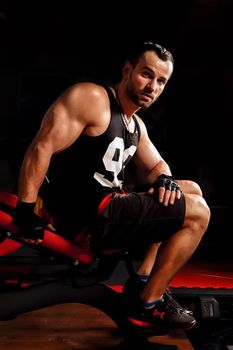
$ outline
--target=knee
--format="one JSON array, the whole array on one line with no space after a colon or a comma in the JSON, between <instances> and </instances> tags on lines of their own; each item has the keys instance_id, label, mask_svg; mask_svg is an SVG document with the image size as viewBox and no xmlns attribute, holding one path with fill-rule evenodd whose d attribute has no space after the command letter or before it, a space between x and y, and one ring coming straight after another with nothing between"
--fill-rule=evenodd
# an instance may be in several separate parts
<instances>
[{"instance_id":1,"label":"knee","mask_svg":"<svg viewBox=\"0 0 233 350\"><path fill-rule=\"evenodd\" d=\"M180 180L179 183L183 192L185 193L194 194L202 197L203 195L202 191L199 185L195 182L191 180Z\"/></svg>"},{"instance_id":2,"label":"knee","mask_svg":"<svg viewBox=\"0 0 233 350\"><path fill-rule=\"evenodd\" d=\"M208 227L211 215L210 209L206 202L201 196L197 195L188 195L186 198L186 217L187 221L186 221L194 233L196 233L201 237L203 236L206 231Z\"/></svg>"},{"instance_id":3,"label":"knee","mask_svg":"<svg viewBox=\"0 0 233 350\"><path fill-rule=\"evenodd\" d=\"M206 232L207 229L210 221L211 214L210 209L205 200L201 197L199 197L198 202L198 206L197 211L199 215L200 225L203 232L203 233Z\"/></svg>"},{"instance_id":4,"label":"knee","mask_svg":"<svg viewBox=\"0 0 233 350\"><path fill-rule=\"evenodd\" d=\"M198 183L197 183L193 181L189 181L190 185L190 193L192 193L202 197L203 195L202 191Z\"/></svg>"}]
</instances>

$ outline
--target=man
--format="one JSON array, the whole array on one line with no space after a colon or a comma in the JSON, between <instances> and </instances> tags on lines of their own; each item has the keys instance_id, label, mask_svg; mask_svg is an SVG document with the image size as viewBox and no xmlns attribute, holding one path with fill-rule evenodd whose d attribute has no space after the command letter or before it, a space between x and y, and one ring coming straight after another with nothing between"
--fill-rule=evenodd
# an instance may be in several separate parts
<instances>
[{"instance_id":1,"label":"man","mask_svg":"<svg viewBox=\"0 0 233 350\"><path fill-rule=\"evenodd\" d=\"M16 222L25 241L36 244L40 243L43 238L40 227L33 219L33 212L40 188L47 173L50 181L46 202L50 215L52 224L58 232L73 239L81 232L87 231L91 233L90 248L98 252L106 248L116 248L149 247L145 258L137 272L140 283L132 281L126 285L125 292L130 296L126 306L126 316L129 323L151 328L163 327L188 329L194 326L196 320L172 300L167 299L166 289L173 277L191 256L199 244L209 222L210 212L198 185L190 181L177 181L172 177L170 168L150 140L144 122L135 113L141 108L147 108L154 103L163 91L173 72L173 56L163 47L150 41L136 47L123 65L121 81L115 86L108 87L92 83L78 83L66 90L49 108L43 120L39 131L26 152L20 174L18 212ZM124 173L129 161L133 162L136 168L145 179L146 183L142 191L127 192L124 187Z\"/></svg>"}]
</instances>

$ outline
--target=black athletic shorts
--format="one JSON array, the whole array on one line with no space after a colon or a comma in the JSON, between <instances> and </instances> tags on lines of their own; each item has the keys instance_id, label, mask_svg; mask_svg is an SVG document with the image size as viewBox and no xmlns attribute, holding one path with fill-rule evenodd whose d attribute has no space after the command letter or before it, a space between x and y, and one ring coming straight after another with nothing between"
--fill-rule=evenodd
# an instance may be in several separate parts
<instances>
[{"instance_id":1,"label":"black athletic shorts","mask_svg":"<svg viewBox=\"0 0 233 350\"><path fill-rule=\"evenodd\" d=\"M185 214L185 199L182 193L181 199L175 201L174 205L165 206L157 201L158 195L150 195L144 192L134 192L125 194L115 193L111 201L100 214L94 228L93 237L93 249L114 248L123 248L138 247L152 243L164 241L172 234L176 232L182 227Z\"/></svg>"}]
</instances>

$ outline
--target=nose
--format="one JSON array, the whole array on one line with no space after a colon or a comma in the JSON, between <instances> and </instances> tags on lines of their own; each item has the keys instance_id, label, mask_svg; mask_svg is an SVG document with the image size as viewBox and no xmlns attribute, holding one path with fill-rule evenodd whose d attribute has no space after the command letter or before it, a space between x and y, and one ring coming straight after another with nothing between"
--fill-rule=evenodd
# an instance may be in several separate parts
<instances>
[{"instance_id":1,"label":"nose","mask_svg":"<svg viewBox=\"0 0 233 350\"><path fill-rule=\"evenodd\" d=\"M148 90L153 91L155 91L157 87L157 80L155 79L151 80L150 80L147 85Z\"/></svg>"}]
</instances>

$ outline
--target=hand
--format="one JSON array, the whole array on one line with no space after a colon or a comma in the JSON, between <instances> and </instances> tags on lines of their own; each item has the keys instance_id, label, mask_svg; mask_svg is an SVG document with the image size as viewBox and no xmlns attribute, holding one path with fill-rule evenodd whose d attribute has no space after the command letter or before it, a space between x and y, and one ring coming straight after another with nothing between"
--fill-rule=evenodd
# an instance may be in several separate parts
<instances>
[{"instance_id":1,"label":"hand","mask_svg":"<svg viewBox=\"0 0 233 350\"><path fill-rule=\"evenodd\" d=\"M153 185L153 188L158 190L158 198L159 202L164 204L166 206L169 204L173 205L176 199L180 199L181 197L181 191L179 183L175 180L173 176L162 174L157 179Z\"/></svg>"},{"instance_id":2,"label":"hand","mask_svg":"<svg viewBox=\"0 0 233 350\"><path fill-rule=\"evenodd\" d=\"M41 218L34 213L34 209L35 203L28 203L20 201L18 201L17 206L15 213L14 218L15 223L18 229L18 231L17 235L20 239L29 244L38 244L42 242L44 234L44 230L45 224Z\"/></svg>"},{"instance_id":3,"label":"hand","mask_svg":"<svg viewBox=\"0 0 233 350\"><path fill-rule=\"evenodd\" d=\"M38 226L35 225L34 227L33 225L30 227L20 227L22 228L18 229L18 233L20 240L21 240L28 244L35 244L35 245L39 244L43 241L44 229L43 227L38 225Z\"/></svg>"}]
</instances>

